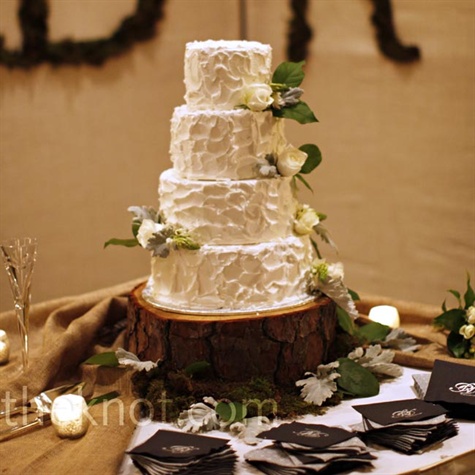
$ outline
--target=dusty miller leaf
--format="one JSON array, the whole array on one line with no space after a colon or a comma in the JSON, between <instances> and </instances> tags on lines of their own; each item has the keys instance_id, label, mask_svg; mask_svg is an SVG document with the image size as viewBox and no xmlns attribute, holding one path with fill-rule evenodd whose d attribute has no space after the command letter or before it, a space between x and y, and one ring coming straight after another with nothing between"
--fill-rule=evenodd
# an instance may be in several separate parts
<instances>
[{"instance_id":1,"label":"dusty miller leaf","mask_svg":"<svg viewBox=\"0 0 475 475\"><path fill-rule=\"evenodd\" d=\"M337 385L335 380L341 376L336 370L339 365L337 361L326 365L319 365L316 374L309 372L305 373L306 378L296 382L296 386L301 387L301 395L304 399L304 401L320 406L325 400L332 397L334 392L337 391Z\"/></svg>"},{"instance_id":2,"label":"dusty miller leaf","mask_svg":"<svg viewBox=\"0 0 475 475\"><path fill-rule=\"evenodd\" d=\"M362 347L357 348L347 356L350 359L373 373L394 377L398 377L402 375L402 367L392 363L394 356L394 352L391 350L383 350L380 344L368 346L365 351Z\"/></svg>"}]
</instances>

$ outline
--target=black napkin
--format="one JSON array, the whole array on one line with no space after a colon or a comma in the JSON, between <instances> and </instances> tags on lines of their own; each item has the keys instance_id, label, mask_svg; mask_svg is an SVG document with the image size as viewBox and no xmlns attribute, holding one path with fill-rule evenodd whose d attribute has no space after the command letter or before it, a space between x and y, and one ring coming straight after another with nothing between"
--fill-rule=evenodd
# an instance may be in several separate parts
<instances>
[{"instance_id":1,"label":"black napkin","mask_svg":"<svg viewBox=\"0 0 475 475\"><path fill-rule=\"evenodd\" d=\"M328 473L338 473L362 465L371 465L371 460L376 458L370 454L365 444L353 433L340 428L316 424L308 424L293 422L262 432L258 437L275 440L272 445L249 452L245 455L245 460L267 474L278 475L308 474L321 472Z\"/></svg>"},{"instance_id":2,"label":"black napkin","mask_svg":"<svg viewBox=\"0 0 475 475\"><path fill-rule=\"evenodd\" d=\"M133 462L143 474L185 474L192 475L205 474L228 475L233 473L237 457L228 440L176 431L158 430L155 434L142 444L127 452L130 456Z\"/></svg>"},{"instance_id":3,"label":"black napkin","mask_svg":"<svg viewBox=\"0 0 475 475\"><path fill-rule=\"evenodd\" d=\"M449 412L450 416L457 418L475 420L475 366L461 364L438 360L436 360L433 368L424 401L435 402L446 408Z\"/></svg>"},{"instance_id":4,"label":"black napkin","mask_svg":"<svg viewBox=\"0 0 475 475\"><path fill-rule=\"evenodd\" d=\"M458 431L454 421L446 417L446 410L442 406L415 399L402 400L355 406L352 407L363 415L363 422L354 428L360 432L360 436L365 442L388 447L394 450L408 454L420 453L430 447L456 435Z\"/></svg>"}]
</instances>

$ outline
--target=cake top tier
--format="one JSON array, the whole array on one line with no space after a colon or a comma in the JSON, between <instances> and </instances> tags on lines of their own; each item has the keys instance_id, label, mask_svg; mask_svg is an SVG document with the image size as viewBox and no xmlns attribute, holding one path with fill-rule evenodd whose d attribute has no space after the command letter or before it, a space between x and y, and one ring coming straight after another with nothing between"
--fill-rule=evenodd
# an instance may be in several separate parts
<instances>
[{"instance_id":1,"label":"cake top tier","mask_svg":"<svg viewBox=\"0 0 475 475\"><path fill-rule=\"evenodd\" d=\"M252 84L269 83L271 78L271 70L272 50L270 46L253 41L243 41L207 40L209 41L187 43L185 55L184 78L186 90L185 99L188 106L194 109L231 109L242 103L244 90Z\"/></svg>"}]
</instances>

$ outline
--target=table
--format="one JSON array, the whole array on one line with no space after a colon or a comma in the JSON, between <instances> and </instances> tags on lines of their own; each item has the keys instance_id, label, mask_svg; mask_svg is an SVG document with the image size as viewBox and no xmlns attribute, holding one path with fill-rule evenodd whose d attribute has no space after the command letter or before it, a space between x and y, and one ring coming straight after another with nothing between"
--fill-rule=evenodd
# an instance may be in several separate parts
<instances>
[{"instance_id":1,"label":"table","mask_svg":"<svg viewBox=\"0 0 475 475\"><path fill-rule=\"evenodd\" d=\"M135 420L129 410L135 404L128 372L122 369L93 367L82 364L92 354L112 350L123 345L124 323L126 318L127 296L133 288L143 282L144 278L77 296L64 297L56 300L33 305L31 311L30 329L31 337L31 368L25 375L17 377L12 369L19 360L16 322L13 312L0 313L0 328L6 330L12 341L12 363L0 368L0 411L6 395L27 399L48 388L77 380L87 381L94 396L118 389L122 395L104 411L105 404L90 408L96 423L82 439L66 440L57 438L52 427L46 427L24 436L0 443L0 474L7 475L29 474L34 475L65 473L83 475L115 475L124 468L124 452L130 442L136 443L139 437L147 437L146 429L152 432L159 426L152 425L134 434ZM465 441L474 448L474 426L461 424L461 435L445 443L443 449L435 458L425 459L434 452L421 456L409 456L409 466L404 466L399 461L394 473L392 461L387 468L383 456L377 461L375 473L383 474L398 473L400 469L413 470L414 460L421 461L423 467L459 453ZM398 307L403 325L408 322L427 337L431 330L427 325L440 309L380 298L363 297L361 310L375 305L388 304ZM337 407L331 409L319 420L328 424L350 424L358 420L358 414L349 407L354 402L346 401ZM404 377L410 379L383 384L381 394L373 400L385 397L393 399L395 390L398 398L413 397L410 378L411 370L407 369ZM409 361L405 358L401 363L409 367L412 360L417 367L429 368L433 355L443 355L444 345L439 342L427 357L421 356ZM234 442L239 455L250 448L244 444ZM241 473L258 473L251 467L244 469L241 465ZM442 475L450 474L445 466ZM472 454L471 464L475 466Z\"/></svg>"},{"instance_id":2,"label":"table","mask_svg":"<svg viewBox=\"0 0 475 475\"><path fill-rule=\"evenodd\" d=\"M459 421L459 434L455 437L445 441L438 447L419 455L406 455L383 449L375 449L374 453L378 457L374 462L374 469L364 472L372 475L431 474L455 475L472 474L475 466L475 423L466 421ZM404 368L403 376L392 381L381 384L380 394L371 398L351 399L343 401L340 405L330 408L326 414L319 416L306 416L297 420L301 421L336 426L341 426L346 428L361 421L361 415L352 409L352 405L400 399L407 399L417 397L412 387L413 383L412 375L428 372L410 368ZM142 425L137 427L129 444L129 449L143 442L161 428L173 429L173 425L155 422L144 421ZM262 473L244 461L243 457L246 452L255 448L234 439L231 444L239 456L237 475L257 475ZM133 465L129 456L125 457L118 475L135 475L140 473ZM230 438L228 433L216 431L212 431L204 434L217 437ZM351 471L347 475L357 475L362 473L357 471ZM256 447L270 444L269 441L264 441Z\"/></svg>"}]
</instances>

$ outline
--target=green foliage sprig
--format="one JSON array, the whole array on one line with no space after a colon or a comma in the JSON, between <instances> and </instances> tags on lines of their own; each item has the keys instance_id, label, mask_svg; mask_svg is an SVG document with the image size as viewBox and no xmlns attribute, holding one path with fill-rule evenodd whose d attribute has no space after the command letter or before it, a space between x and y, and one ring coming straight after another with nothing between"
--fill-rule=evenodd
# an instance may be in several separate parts
<instances>
[{"instance_id":1,"label":"green foliage sprig","mask_svg":"<svg viewBox=\"0 0 475 475\"><path fill-rule=\"evenodd\" d=\"M467 288L463 296L456 290L448 290L456 299L458 303L458 308L447 309L445 299L442 305L443 312L434 319L434 324L437 329L448 331L447 340L447 346L449 351L454 357L458 358L475 359L475 293L470 282L470 275L467 275Z\"/></svg>"},{"instance_id":2,"label":"green foliage sprig","mask_svg":"<svg viewBox=\"0 0 475 475\"><path fill-rule=\"evenodd\" d=\"M104 243L104 247L111 245L116 245L128 247L133 247L140 245L151 252L154 257L158 256L164 258L168 256L171 249L181 249L196 250L200 249L200 245L191 235L188 231L180 227L165 224L157 211L150 207L144 206L132 206L127 209L133 213L132 228L133 238L125 239L113 238Z\"/></svg>"},{"instance_id":3,"label":"green foliage sprig","mask_svg":"<svg viewBox=\"0 0 475 475\"><path fill-rule=\"evenodd\" d=\"M302 124L318 122L318 120L313 112L310 108L300 97L303 92L299 87L303 81L305 75L303 68L305 61L299 62L282 62L276 69L272 77L271 87L275 96L271 111L275 117L292 119Z\"/></svg>"}]
</instances>

